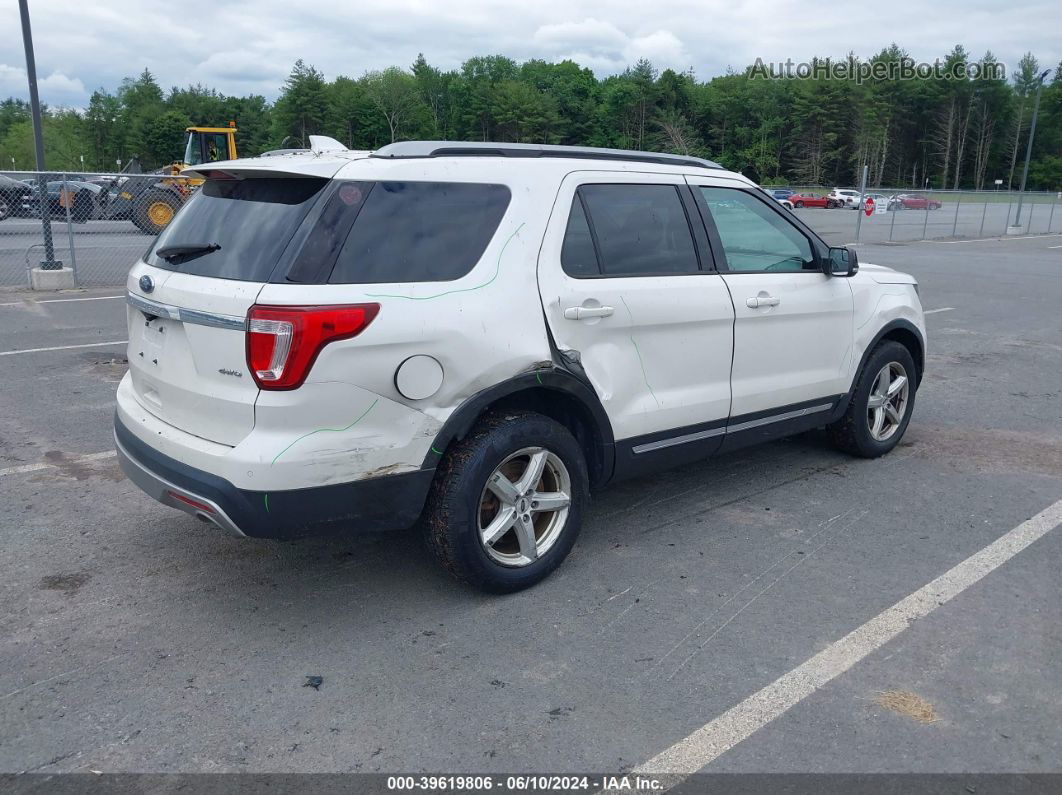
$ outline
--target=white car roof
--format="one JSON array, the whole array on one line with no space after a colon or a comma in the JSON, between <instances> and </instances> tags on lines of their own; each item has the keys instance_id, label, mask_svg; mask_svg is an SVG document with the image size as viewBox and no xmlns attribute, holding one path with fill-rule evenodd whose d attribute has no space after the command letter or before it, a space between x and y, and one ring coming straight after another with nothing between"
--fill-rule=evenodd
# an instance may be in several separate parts
<instances>
[{"instance_id":1,"label":"white car roof","mask_svg":"<svg viewBox=\"0 0 1062 795\"><path fill-rule=\"evenodd\" d=\"M443 173L449 176L474 174L482 177L497 173L562 175L574 170L599 170L685 174L700 174L735 180L755 188L755 183L740 174L728 171L712 161L674 154L584 147L478 142L411 141L392 144L371 152L329 148L323 151L291 150L256 157L202 164L182 170L183 176L206 177L210 171L237 171L244 174L333 177L345 166L351 166L346 176L361 174L369 178L378 178L383 174L397 173L408 179L419 173Z\"/></svg>"}]
</instances>

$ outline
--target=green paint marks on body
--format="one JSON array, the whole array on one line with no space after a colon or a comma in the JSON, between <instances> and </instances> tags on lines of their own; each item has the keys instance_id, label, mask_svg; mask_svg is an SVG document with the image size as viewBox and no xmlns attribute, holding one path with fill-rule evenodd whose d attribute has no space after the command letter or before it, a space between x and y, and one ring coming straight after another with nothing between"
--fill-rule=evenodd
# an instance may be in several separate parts
<instances>
[{"instance_id":1,"label":"green paint marks on body","mask_svg":"<svg viewBox=\"0 0 1062 795\"><path fill-rule=\"evenodd\" d=\"M432 445L430 448L432 452L438 455L443 455L443 452L438 450Z\"/></svg>"},{"instance_id":2,"label":"green paint marks on body","mask_svg":"<svg viewBox=\"0 0 1062 795\"><path fill-rule=\"evenodd\" d=\"M635 350L643 376L643 380L650 394L659 406L660 402L655 394L649 382L643 358L637 343L632 334L629 338ZM629 306L622 294L620 297L629 315L632 326L634 325L634 318Z\"/></svg>"},{"instance_id":3,"label":"green paint marks on body","mask_svg":"<svg viewBox=\"0 0 1062 795\"><path fill-rule=\"evenodd\" d=\"M332 432L336 433L345 432L360 422L375 406L378 402L380 398L376 398L361 415L348 425L342 428L323 428L312 431L298 437L294 440L277 454L272 461L271 465L275 464L277 460L297 443L302 440L316 434L326 432Z\"/></svg>"},{"instance_id":4,"label":"green paint marks on body","mask_svg":"<svg viewBox=\"0 0 1062 795\"><path fill-rule=\"evenodd\" d=\"M269 494L267 493L263 495L264 506L266 512L269 513L269 502L268 500Z\"/></svg>"}]
</instances>

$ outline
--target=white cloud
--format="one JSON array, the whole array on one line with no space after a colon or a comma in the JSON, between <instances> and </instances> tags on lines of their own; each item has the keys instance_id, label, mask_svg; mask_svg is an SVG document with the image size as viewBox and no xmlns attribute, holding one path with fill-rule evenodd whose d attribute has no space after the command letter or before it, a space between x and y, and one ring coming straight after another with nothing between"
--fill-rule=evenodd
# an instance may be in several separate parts
<instances>
[{"instance_id":1,"label":"white cloud","mask_svg":"<svg viewBox=\"0 0 1062 795\"><path fill-rule=\"evenodd\" d=\"M558 23L551 23L540 26L532 37L532 41L548 49L577 49L588 52L620 52L629 42L629 37L613 24L590 18L577 22L573 21Z\"/></svg>"},{"instance_id":2,"label":"white cloud","mask_svg":"<svg viewBox=\"0 0 1062 795\"><path fill-rule=\"evenodd\" d=\"M659 68L671 67L682 70L693 64L679 37L667 30L658 30L642 35L628 33L611 23L592 18L579 21L551 23L540 26L532 37L532 42L542 48L544 56L559 59L568 58L602 73L619 71L643 58L647 58Z\"/></svg>"},{"instance_id":3,"label":"white cloud","mask_svg":"<svg viewBox=\"0 0 1062 795\"><path fill-rule=\"evenodd\" d=\"M360 0L359 4L325 0L300 5L287 0L232 0L224 4L179 5L170 0L114 0L72 3L67 0L34 0L31 10L42 98L48 104L83 104L96 86L114 90L122 79L149 67L164 88L200 81L226 93L262 93L274 99L294 61L301 57L331 78L339 74L355 76L391 65L409 66L419 51L441 69L457 68L469 55L505 54L517 59L569 57L605 76L646 57L658 68L693 69L703 79L748 65L760 56L766 61L805 61L816 55L842 57L850 51L867 58L895 41L919 60L932 60L962 42L975 58L989 49L1011 66L1029 49L1048 67L1062 60L1062 5L1056 0L1021 0L1002 11L997 0L894 0L888 4L852 2L813 7L802 0L545 0L502 3L497 0ZM0 56L0 94L26 97L17 3L0 3Z\"/></svg>"},{"instance_id":4,"label":"white cloud","mask_svg":"<svg viewBox=\"0 0 1062 795\"><path fill-rule=\"evenodd\" d=\"M43 78L38 74L38 93L43 103L55 106L80 107L87 103L88 95L81 79L70 77L59 71L55 71ZM0 98L11 96L28 97L28 80L25 68L11 66L5 63L0 63Z\"/></svg>"}]
</instances>

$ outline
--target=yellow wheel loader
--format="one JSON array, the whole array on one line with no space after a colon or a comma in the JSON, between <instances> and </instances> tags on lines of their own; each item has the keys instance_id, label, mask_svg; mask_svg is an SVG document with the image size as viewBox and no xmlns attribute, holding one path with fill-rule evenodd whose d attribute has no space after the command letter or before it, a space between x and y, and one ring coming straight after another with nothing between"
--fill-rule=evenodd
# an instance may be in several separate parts
<instances>
[{"instance_id":1,"label":"yellow wheel loader","mask_svg":"<svg viewBox=\"0 0 1062 795\"><path fill-rule=\"evenodd\" d=\"M130 176L117 186L117 194L113 199L109 218L128 218L143 232L156 235L168 225L185 200L203 183L204 179L175 179L185 167L237 158L235 121L227 127L189 127L183 161L174 163L149 174ZM127 167L128 173L135 174L140 165L133 159Z\"/></svg>"}]
</instances>

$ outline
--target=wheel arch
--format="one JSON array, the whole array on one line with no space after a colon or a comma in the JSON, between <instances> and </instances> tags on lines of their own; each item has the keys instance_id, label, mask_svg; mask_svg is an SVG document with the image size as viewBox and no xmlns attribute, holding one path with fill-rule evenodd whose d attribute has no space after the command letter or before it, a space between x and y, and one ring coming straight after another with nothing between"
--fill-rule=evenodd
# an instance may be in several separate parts
<instances>
[{"instance_id":1,"label":"wheel arch","mask_svg":"<svg viewBox=\"0 0 1062 795\"><path fill-rule=\"evenodd\" d=\"M852 391L856 386L855 381L858 377L875 347L883 341L896 341L908 349L915 363L916 371L916 386L920 384L924 373L925 365L925 344L923 336L917 327L909 321L904 319L896 319L882 327L868 345L864 351L853 380Z\"/></svg>"},{"instance_id":2,"label":"wheel arch","mask_svg":"<svg viewBox=\"0 0 1062 795\"><path fill-rule=\"evenodd\" d=\"M436 436L423 463L422 468L435 468L449 446L467 435L482 416L489 412L520 409L535 411L551 418L568 428L583 448L592 487L604 485L612 476L615 456L613 432L606 413L594 391L574 374L555 366L520 374L469 397L455 409Z\"/></svg>"}]
</instances>

